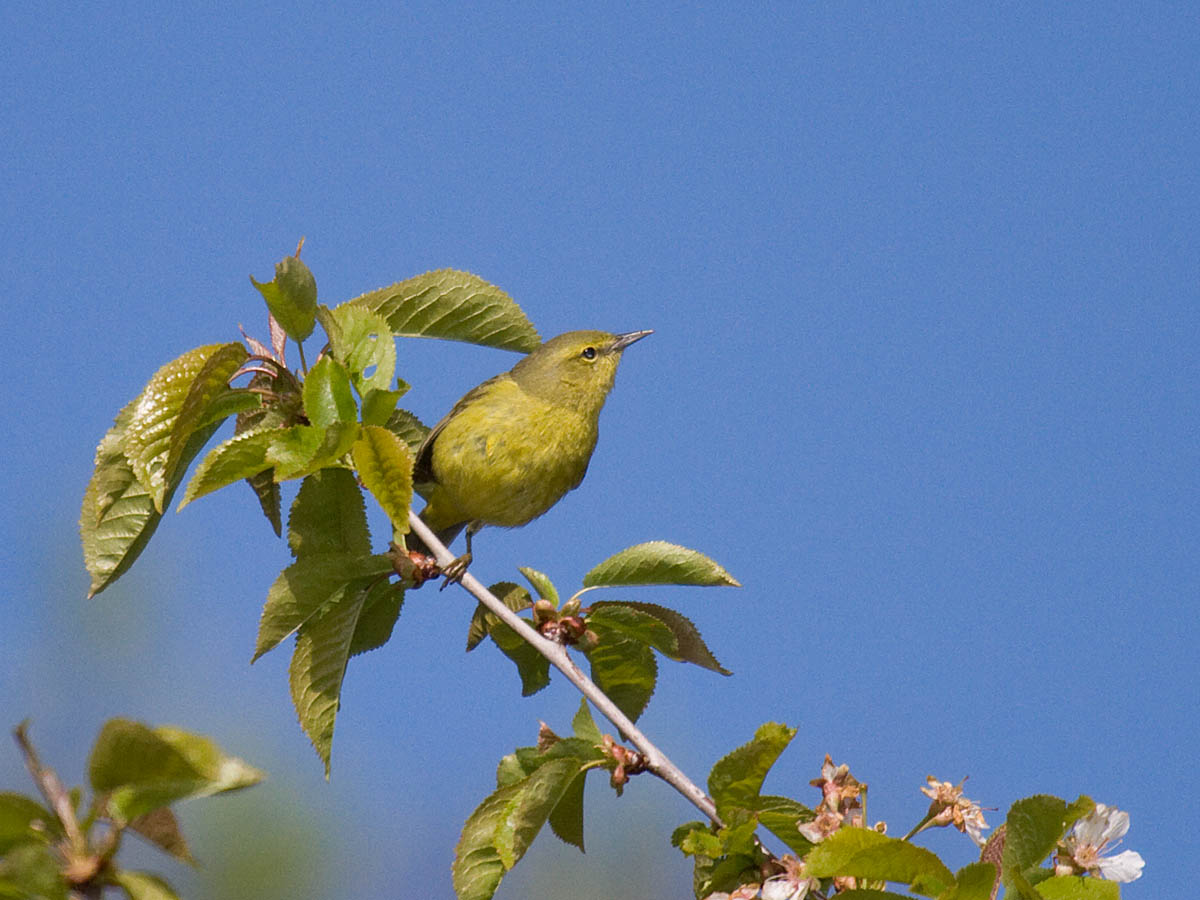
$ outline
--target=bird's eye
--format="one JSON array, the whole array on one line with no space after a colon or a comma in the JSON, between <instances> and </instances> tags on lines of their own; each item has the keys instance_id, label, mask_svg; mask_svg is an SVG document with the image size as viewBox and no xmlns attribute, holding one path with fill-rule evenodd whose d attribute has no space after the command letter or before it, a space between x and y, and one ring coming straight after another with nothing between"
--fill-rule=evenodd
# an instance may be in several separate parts
<instances>
[{"instance_id":1,"label":"bird's eye","mask_svg":"<svg viewBox=\"0 0 1200 900\"><path fill-rule=\"evenodd\" d=\"M581 354L584 359L590 360L595 359L597 351L594 347L589 346L584 349Z\"/></svg>"}]
</instances>

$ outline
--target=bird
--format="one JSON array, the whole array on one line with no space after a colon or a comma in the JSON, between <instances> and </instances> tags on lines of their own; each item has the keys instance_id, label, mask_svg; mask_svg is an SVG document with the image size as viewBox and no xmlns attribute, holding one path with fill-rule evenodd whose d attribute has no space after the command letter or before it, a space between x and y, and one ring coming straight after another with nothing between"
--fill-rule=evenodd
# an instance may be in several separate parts
<instances>
[{"instance_id":1,"label":"bird","mask_svg":"<svg viewBox=\"0 0 1200 900\"><path fill-rule=\"evenodd\" d=\"M483 526L520 527L545 513L583 480L598 439L598 417L612 387L624 349L653 332L646 330L617 334L596 330L568 331L541 344L507 371L491 378L466 393L426 435L415 456L414 483L428 503L419 516L446 545L466 528L466 551L443 570L448 584L460 579L472 560L472 538ZM414 533L405 540L409 551L430 552Z\"/></svg>"}]
</instances>

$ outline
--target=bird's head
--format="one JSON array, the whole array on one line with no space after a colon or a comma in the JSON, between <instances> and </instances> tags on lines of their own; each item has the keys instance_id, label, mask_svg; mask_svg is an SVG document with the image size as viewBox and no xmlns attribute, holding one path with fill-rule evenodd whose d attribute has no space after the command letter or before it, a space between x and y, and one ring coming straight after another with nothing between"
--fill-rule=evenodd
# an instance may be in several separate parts
<instances>
[{"instance_id":1,"label":"bird's head","mask_svg":"<svg viewBox=\"0 0 1200 900\"><path fill-rule=\"evenodd\" d=\"M648 330L619 334L589 330L564 333L542 344L512 369L512 377L526 390L560 404L598 412L612 387L623 350L636 341L652 333Z\"/></svg>"}]
</instances>

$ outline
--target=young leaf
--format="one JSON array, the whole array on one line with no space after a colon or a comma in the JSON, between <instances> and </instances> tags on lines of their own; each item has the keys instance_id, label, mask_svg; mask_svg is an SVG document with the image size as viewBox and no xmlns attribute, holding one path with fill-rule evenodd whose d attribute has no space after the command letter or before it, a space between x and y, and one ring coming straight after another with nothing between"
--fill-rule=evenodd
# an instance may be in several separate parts
<instances>
[{"instance_id":1,"label":"young leaf","mask_svg":"<svg viewBox=\"0 0 1200 900\"><path fill-rule=\"evenodd\" d=\"M267 452L280 430L268 427L260 430L243 432L219 444L210 451L196 468L179 505L179 510L200 497L241 480L251 478L269 469L271 464L267 459Z\"/></svg>"},{"instance_id":2,"label":"young leaf","mask_svg":"<svg viewBox=\"0 0 1200 900\"><path fill-rule=\"evenodd\" d=\"M226 755L210 739L169 727L151 728L140 723L124 719L111 719L104 725L89 758L89 781L96 792L109 794L108 812L120 821L127 822L188 796L203 796L247 787L262 781L263 774L240 760Z\"/></svg>"},{"instance_id":3,"label":"young leaf","mask_svg":"<svg viewBox=\"0 0 1200 900\"><path fill-rule=\"evenodd\" d=\"M476 608L469 626L466 650L471 651L487 636L493 626L501 620L480 602ZM533 604L528 590L511 582L499 582L488 588L494 595L502 600L509 609L515 612L521 612Z\"/></svg>"},{"instance_id":4,"label":"young leaf","mask_svg":"<svg viewBox=\"0 0 1200 900\"><path fill-rule=\"evenodd\" d=\"M725 675L731 675L730 671L721 666L704 642L694 624L687 618L674 610L656 604L630 601L615 604L611 601L599 601L591 605L593 611L614 605L619 605L654 618L669 629L673 637L673 650L669 652L657 644L653 645L670 658L675 660L689 662Z\"/></svg>"},{"instance_id":5,"label":"young leaf","mask_svg":"<svg viewBox=\"0 0 1200 900\"><path fill-rule=\"evenodd\" d=\"M282 571L269 590L261 616L255 650L251 662L255 661L289 636L326 612L330 606L347 602L346 597L353 594L361 595L370 582L393 571L390 558L386 556L364 556L347 553L325 553L304 556Z\"/></svg>"},{"instance_id":6,"label":"young leaf","mask_svg":"<svg viewBox=\"0 0 1200 900\"><path fill-rule=\"evenodd\" d=\"M467 272L444 269L429 272L360 296L348 302L376 312L385 318L392 333L398 336L443 338L528 353L541 343L537 331L514 301L504 291Z\"/></svg>"},{"instance_id":7,"label":"young leaf","mask_svg":"<svg viewBox=\"0 0 1200 900\"><path fill-rule=\"evenodd\" d=\"M164 508L166 495L171 485L176 482L176 471L187 463L183 452L191 439L200 413L191 412L182 419L181 415L194 385L199 384L202 396L211 385L200 380L211 357L223 359L233 346L245 353L240 344L215 344L196 348L159 369L151 379L136 402L124 436L123 450L137 479L150 495L156 511L161 513Z\"/></svg>"},{"instance_id":8,"label":"young leaf","mask_svg":"<svg viewBox=\"0 0 1200 900\"><path fill-rule=\"evenodd\" d=\"M328 311L328 315L337 325L329 331L332 353L349 371L353 383L361 397L371 390L385 391L390 389L395 372L396 352L395 341L388 323L383 317L360 305L352 303L344 303Z\"/></svg>"},{"instance_id":9,"label":"young leaf","mask_svg":"<svg viewBox=\"0 0 1200 900\"><path fill-rule=\"evenodd\" d=\"M916 845L865 828L843 827L813 849L806 858L806 872L816 878L843 876L902 883L910 886L912 892L935 898L956 882L954 876L932 852Z\"/></svg>"},{"instance_id":10,"label":"young leaf","mask_svg":"<svg viewBox=\"0 0 1200 900\"><path fill-rule=\"evenodd\" d=\"M519 861L574 780L582 765L580 760L565 758L554 760L540 767L525 779L500 788L481 803L464 824L452 869L454 889L459 900L490 900L505 873Z\"/></svg>"},{"instance_id":11,"label":"young leaf","mask_svg":"<svg viewBox=\"0 0 1200 900\"><path fill-rule=\"evenodd\" d=\"M385 426L390 431L407 443L415 456L430 429L426 426L412 413L403 409L396 409L391 414Z\"/></svg>"},{"instance_id":12,"label":"young leaf","mask_svg":"<svg viewBox=\"0 0 1200 900\"><path fill-rule=\"evenodd\" d=\"M294 557L299 558L318 554L341 553L363 556L370 554L370 539L362 493L352 473L343 469L324 469L305 478L289 512L288 529L288 544Z\"/></svg>"},{"instance_id":13,"label":"young leaf","mask_svg":"<svg viewBox=\"0 0 1200 900\"><path fill-rule=\"evenodd\" d=\"M129 828L165 852L177 859L191 864L195 862L179 827L178 821L173 811L168 807L161 807L138 817L129 823Z\"/></svg>"},{"instance_id":14,"label":"young leaf","mask_svg":"<svg viewBox=\"0 0 1200 900\"><path fill-rule=\"evenodd\" d=\"M1039 896L1045 900L1120 900L1120 883L1093 877L1071 876L1057 876L1039 882L1036 889Z\"/></svg>"},{"instance_id":15,"label":"young leaf","mask_svg":"<svg viewBox=\"0 0 1200 900\"><path fill-rule=\"evenodd\" d=\"M408 512L412 499L412 481L413 457L408 445L385 428L374 425L364 425L351 451L356 469L364 485L377 500L398 533L408 533Z\"/></svg>"},{"instance_id":16,"label":"young leaf","mask_svg":"<svg viewBox=\"0 0 1200 900\"><path fill-rule=\"evenodd\" d=\"M766 774L795 735L796 730L781 724L768 722L758 728L752 741L734 750L716 763L710 773L708 781L709 792L723 817L726 809L754 810L759 806L759 797Z\"/></svg>"},{"instance_id":17,"label":"young leaf","mask_svg":"<svg viewBox=\"0 0 1200 900\"><path fill-rule=\"evenodd\" d=\"M235 391L228 386L229 380L249 356L245 348L241 343L228 343L221 346L207 358L203 366L192 381L181 405L172 430L164 471L167 478L171 479L181 463L186 446L193 433L204 424L219 425L227 416L236 413L238 402L247 392ZM248 399L257 404L261 403L260 397L249 393Z\"/></svg>"},{"instance_id":18,"label":"young leaf","mask_svg":"<svg viewBox=\"0 0 1200 900\"><path fill-rule=\"evenodd\" d=\"M291 338L299 343L308 338L314 329L317 304L317 289L314 277L306 265L296 256L288 256L275 265L275 278L269 283L260 283L251 276L250 280L262 295L271 314Z\"/></svg>"},{"instance_id":19,"label":"young leaf","mask_svg":"<svg viewBox=\"0 0 1200 900\"><path fill-rule=\"evenodd\" d=\"M1053 850L1075 819L1067 820L1068 806L1063 799L1047 795L1035 795L1015 802L1010 808L1006 821L1006 835L1002 860L1002 874L1007 884L1014 872L1020 873L1031 867L1039 865Z\"/></svg>"},{"instance_id":20,"label":"young leaf","mask_svg":"<svg viewBox=\"0 0 1200 900\"><path fill-rule=\"evenodd\" d=\"M351 389L350 375L345 366L331 356L325 355L313 366L305 379L302 393L304 409L311 424L321 428L340 423L349 423L357 420L357 408Z\"/></svg>"},{"instance_id":21,"label":"young leaf","mask_svg":"<svg viewBox=\"0 0 1200 900\"><path fill-rule=\"evenodd\" d=\"M34 843L44 844L61 835L61 828L57 818L38 803L24 795L8 792L0 792L0 856L7 854L12 848L23 844Z\"/></svg>"},{"instance_id":22,"label":"young leaf","mask_svg":"<svg viewBox=\"0 0 1200 900\"><path fill-rule=\"evenodd\" d=\"M697 551L663 541L652 541L630 547L607 559L588 572L583 581L584 587L598 587L624 585L655 585L740 586L739 582L716 562Z\"/></svg>"},{"instance_id":23,"label":"young leaf","mask_svg":"<svg viewBox=\"0 0 1200 900\"><path fill-rule=\"evenodd\" d=\"M572 720L573 732L576 737L592 744L600 744L604 738L591 713L587 700L583 699L577 712Z\"/></svg>"},{"instance_id":24,"label":"young leaf","mask_svg":"<svg viewBox=\"0 0 1200 900\"><path fill-rule=\"evenodd\" d=\"M991 862L977 862L964 867L955 874L955 885L938 900L990 900L996 877L997 867Z\"/></svg>"},{"instance_id":25,"label":"young leaf","mask_svg":"<svg viewBox=\"0 0 1200 900\"><path fill-rule=\"evenodd\" d=\"M785 797L769 795L763 795L758 798L755 814L760 824L782 841L799 858L803 858L814 845L799 832L798 824L814 819L813 811L797 801Z\"/></svg>"},{"instance_id":26,"label":"young leaf","mask_svg":"<svg viewBox=\"0 0 1200 900\"><path fill-rule=\"evenodd\" d=\"M77 895L70 891L66 880L61 871L62 861L61 855L44 844L26 844L14 848L0 859L0 897L21 900L32 898L39 900L73 900Z\"/></svg>"},{"instance_id":27,"label":"young leaf","mask_svg":"<svg viewBox=\"0 0 1200 900\"><path fill-rule=\"evenodd\" d=\"M179 900L178 896L173 889L165 880L158 876L150 873L130 870L117 870L112 875L112 882L123 889L131 900Z\"/></svg>"},{"instance_id":28,"label":"young leaf","mask_svg":"<svg viewBox=\"0 0 1200 900\"><path fill-rule=\"evenodd\" d=\"M519 571L524 575L541 599L548 600L557 606L559 601L559 595L550 578L545 574L529 567L519 567Z\"/></svg>"},{"instance_id":29,"label":"young leaf","mask_svg":"<svg viewBox=\"0 0 1200 900\"><path fill-rule=\"evenodd\" d=\"M267 459L275 468L275 477L278 482L306 476L324 468L341 464L343 458L350 450L359 433L359 426L356 422L334 424L324 428L314 426L298 425L279 430L267 453Z\"/></svg>"},{"instance_id":30,"label":"young leaf","mask_svg":"<svg viewBox=\"0 0 1200 900\"><path fill-rule=\"evenodd\" d=\"M599 628L594 629L599 637L599 643L587 653L590 665L592 679L627 716L635 722L648 703L654 691L657 675L657 665L652 651L645 644L623 637L618 632Z\"/></svg>"},{"instance_id":31,"label":"young leaf","mask_svg":"<svg viewBox=\"0 0 1200 900\"><path fill-rule=\"evenodd\" d=\"M292 699L301 725L324 764L325 776L329 777L332 740L336 716L340 705L340 694L357 624L366 598L361 585L348 585L319 617L305 623L297 635L295 650L289 668L289 681Z\"/></svg>"},{"instance_id":32,"label":"young leaf","mask_svg":"<svg viewBox=\"0 0 1200 900\"><path fill-rule=\"evenodd\" d=\"M363 396L362 402L361 421L365 424L387 426L396 409L397 404L402 395L400 390L390 390L368 389Z\"/></svg>"}]
</instances>

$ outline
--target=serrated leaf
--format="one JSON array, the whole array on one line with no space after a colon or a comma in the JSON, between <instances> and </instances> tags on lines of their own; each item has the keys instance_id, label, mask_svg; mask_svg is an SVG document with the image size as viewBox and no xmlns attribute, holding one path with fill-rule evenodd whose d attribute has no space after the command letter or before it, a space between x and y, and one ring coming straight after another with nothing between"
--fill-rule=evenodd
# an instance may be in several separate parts
<instances>
[{"instance_id":1,"label":"serrated leaf","mask_svg":"<svg viewBox=\"0 0 1200 900\"><path fill-rule=\"evenodd\" d=\"M147 488L138 481L124 451L126 430L138 403L136 399L123 409L97 449L95 470L83 497L80 521L80 531L85 565L91 577L89 599L102 591L128 569L147 545L162 517ZM176 477L168 486L163 503L169 503L179 483L178 477L207 441L216 426L210 425L193 434Z\"/></svg>"},{"instance_id":2,"label":"serrated leaf","mask_svg":"<svg viewBox=\"0 0 1200 900\"><path fill-rule=\"evenodd\" d=\"M752 741L736 749L718 761L711 770L708 780L709 793L721 814L726 809L739 809L752 810L756 808L766 774L795 735L797 730L778 723L768 722L758 727Z\"/></svg>"},{"instance_id":3,"label":"serrated leaf","mask_svg":"<svg viewBox=\"0 0 1200 900\"><path fill-rule=\"evenodd\" d=\"M240 398L242 392L236 392L229 387L228 381L249 356L243 344L234 342L219 346L207 359L191 383L180 407L172 429L164 472L168 480L173 478L183 458L184 452L193 433L204 424L217 425L237 410L227 406L236 397ZM252 394L250 398L261 404L261 399Z\"/></svg>"},{"instance_id":4,"label":"serrated leaf","mask_svg":"<svg viewBox=\"0 0 1200 900\"><path fill-rule=\"evenodd\" d=\"M118 870L111 875L113 882L125 891L131 900L179 900L178 896L173 889L165 880L158 876L150 873L130 870Z\"/></svg>"},{"instance_id":5,"label":"serrated leaf","mask_svg":"<svg viewBox=\"0 0 1200 900\"><path fill-rule=\"evenodd\" d=\"M355 466L364 485L377 500L392 523L395 533L409 532L408 511L412 501L412 481L413 457L408 445L387 429L373 425L364 425L351 451Z\"/></svg>"},{"instance_id":6,"label":"serrated leaf","mask_svg":"<svg viewBox=\"0 0 1200 900\"><path fill-rule=\"evenodd\" d=\"M357 408L351 389L350 375L345 366L331 356L325 355L313 366L305 378L302 392L304 409L311 424L318 427L326 427L340 423L349 423L357 420Z\"/></svg>"},{"instance_id":7,"label":"serrated leaf","mask_svg":"<svg viewBox=\"0 0 1200 900\"><path fill-rule=\"evenodd\" d=\"M1002 873L1006 884L1010 881L1012 871L1020 872L1030 867L1039 865L1052 852L1070 824L1066 819L1068 806L1064 800L1050 795L1036 795L1016 801L1011 807L1006 818L1006 836L1002 860Z\"/></svg>"},{"instance_id":8,"label":"serrated leaf","mask_svg":"<svg viewBox=\"0 0 1200 900\"><path fill-rule=\"evenodd\" d=\"M587 700L583 699L572 721L573 734L580 739L593 744L600 744L604 738L591 713Z\"/></svg>"},{"instance_id":9,"label":"serrated leaf","mask_svg":"<svg viewBox=\"0 0 1200 900\"><path fill-rule=\"evenodd\" d=\"M346 553L326 553L305 555L282 571L271 586L261 616L252 663L289 636L326 612L329 607L341 603L345 605L347 595L358 595L358 601L370 582L393 571L390 558L384 555L375 556ZM354 636L352 630L347 640Z\"/></svg>"},{"instance_id":10,"label":"serrated leaf","mask_svg":"<svg viewBox=\"0 0 1200 900\"><path fill-rule=\"evenodd\" d=\"M138 817L129 823L129 828L165 852L177 859L191 864L195 862L179 827L177 817L169 807L160 807Z\"/></svg>"},{"instance_id":11,"label":"serrated leaf","mask_svg":"<svg viewBox=\"0 0 1200 900\"><path fill-rule=\"evenodd\" d=\"M552 602L557 606L559 601L559 595L550 578L544 573L529 567L519 567L519 571L529 582L540 598Z\"/></svg>"},{"instance_id":12,"label":"serrated leaf","mask_svg":"<svg viewBox=\"0 0 1200 900\"><path fill-rule=\"evenodd\" d=\"M533 603L528 590L511 582L498 582L488 589L512 611L519 612L529 608ZM469 626L466 650L471 651L487 636L492 626L501 620L485 606L481 602L476 608Z\"/></svg>"},{"instance_id":13,"label":"serrated leaf","mask_svg":"<svg viewBox=\"0 0 1200 900\"><path fill-rule=\"evenodd\" d=\"M592 679L630 719L636 721L647 705L655 689L657 674L657 665L653 652L645 644L623 637L618 632L593 628L599 637L599 644L587 652Z\"/></svg>"},{"instance_id":14,"label":"serrated leaf","mask_svg":"<svg viewBox=\"0 0 1200 900\"><path fill-rule=\"evenodd\" d=\"M178 508L180 510L198 498L241 480L256 476L270 468L267 453L280 429L265 428L260 430L243 432L221 443L208 452L194 472Z\"/></svg>"},{"instance_id":15,"label":"serrated leaf","mask_svg":"<svg viewBox=\"0 0 1200 900\"><path fill-rule=\"evenodd\" d=\"M584 839L584 792L586 772L580 772L569 783L548 817L552 832L563 842L578 848L581 852L585 852Z\"/></svg>"},{"instance_id":16,"label":"serrated leaf","mask_svg":"<svg viewBox=\"0 0 1200 900\"><path fill-rule=\"evenodd\" d=\"M331 747L336 717L340 704L340 694L355 632L365 599L364 591L359 587L348 587L316 618L306 622L297 634L296 645L289 669L289 682L292 699L301 725L323 762L326 778L330 772Z\"/></svg>"},{"instance_id":17,"label":"serrated leaf","mask_svg":"<svg viewBox=\"0 0 1200 900\"><path fill-rule=\"evenodd\" d=\"M338 553L365 556L370 553L370 538L362 493L353 474L345 469L325 469L305 477L289 512L288 527L288 544L294 557Z\"/></svg>"},{"instance_id":18,"label":"serrated leaf","mask_svg":"<svg viewBox=\"0 0 1200 900\"><path fill-rule=\"evenodd\" d=\"M448 269L429 272L362 295L348 302L376 312L385 318L392 333L398 336L444 338L527 353L539 346L540 339L536 330L512 298L499 288L470 273Z\"/></svg>"},{"instance_id":19,"label":"serrated leaf","mask_svg":"<svg viewBox=\"0 0 1200 900\"><path fill-rule=\"evenodd\" d=\"M380 315L358 304L343 303L329 311L328 315L337 325L329 331L332 354L345 365L360 396L364 396L368 390L386 391L390 388L395 371L396 349L393 335L388 322Z\"/></svg>"},{"instance_id":20,"label":"serrated leaf","mask_svg":"<svg viewBox=\"0 0 1200 900\"><path fill-rule=\"evenodd\" d=\"M758 796L755 813L760 824L778 838L799 858L803 858L813 846L812 842L805 838L798 830L799 823L811 821L814 817L814 812L806 806L790 798L770 795Z\"/></svg>"},{"instance_id":21,"label":"serrated leaf","mask_svg":"<svg viewBox=\"0 0 1200 900\"><path fill-rule=\"evenodd\" d=\"M304 477L326 467L342 464L342 458L348 454L359 433L359 425L355 422L333 424L325 428L313 426L298 425L279 430L267 453L267 459L275 468L276 481L282 481Z\"/></svg>"},{"instance_id":22,"label":"serrated leaf","mask_svg":"<svg viewBox=\"0 0 1200 900\"><path fill-rule=\"evenodd\" d=\"M650 646L672 659L678 659L678 644L672 631L666 624L656 617L623 603L598 603L592 606L587 618L588 625L600 636L615 633Z\"/></svg>"},{"instance_id":23,"label":"serrated leaf","mask_svg":"<svg viewBox=\"0 0 1200 900\"><path fill-rule=\"evenodd\" d=\"M630 547L605 560L588 572L583 581L584 587L602 587L624 585L655 585L740 586L739 582L715 561L697 551L663 541L652 541Z\"/></svg>"},{"instance_id":24,"label":"serrated leaf","mask_svg":"<svg viewBox=\"0 0 1200 900\"><path fill-rule=\"evenodd\" d=\"M103 727L90 756L88 769L90 783L96 792L109 794L108 811L120 821L128 822L153 810L190 796L204 796L247 787L262 780L263 774L239 759L224 754L216 744L207 738L167 726L151 728L141 723L119 718L110 720Z\"/></svg>"},{"instance_id":25,"label":"serrated leaf","mask_svg":"<svg viewBox=\"0 0 1200 900\"><path fill-rule=\"evenodd\" d=\"M404 392L397 390L386 390L370 389L365 394L362 401L361 422L365 424L387 426L396 409L396 405Z\"/></svg>"},{"instance_id":26,"label":"serrated leaf","mask_svg":"<svg viewBox=\"0 0 1200 900\"><path fill-rule=\"evenodd\" d=\"M624 601L620 605L655 618L666 626L671 632L674 642L674 652L659 648L667 657L680 661L686 661L725 675L732 675L730 671L721 666L706 645L692 621L676 611L656 604L631 601ZM612 605L612 601L599 601L591 605L593 610Z\"/></svg>"},{"instance_id":27,"label":"serrated leaf","mask_svg":"<svg viewBox=\"0 0 1200 900\"><path fill-rule=\"evenodd\" d=\"M578 773L580 761L567 758L548 762L523 780L498 789L480 804L465 823L458 845L452 869L454 890L459 900L490 900L503 877L522 857Z\"/></svg>"},{"instance_id":28,"label":"serrated leaf","mask_svg":"<svg viewBox=\"0 0 1200 900\"><path fill-rule=\"evenodd\" d=\"M964 867L955 874L955 884L938 900L991 900L991 894L995 883L997 868L992 862L977 862Z\"/></svg>"},{"instance_id":29,"label":"serrated leaf","mask_svg":"<svg viewBox=\"0 0 1200 900\"><path fill-rule=\"evenodd\" d=\"M60 824L56 817L37 802L23 795L10 792L0 792L0 856L4 855L14 847L29 843L45 844L62 835Z\"/></svg>"},{"instance_id":30,"label":"serrated leaf","mask_svg":"<svg viewBox=\"0 0 1200 900\"><path fill-rule=\"evenodd\" d=\"M148 491L158 513L164 509L166 494L180 466L186 464L180 444L186 446L192 435L192 421L180 421L180 415L193 386L211 358L232 346L244 349L238 344L214 344L196 348L160 368L152 377L135 403L124 437L123 450L139 483Z\"/></svg>"},{"instance_id":31,"label":"serrated leaf","mask_svg":"<svg viewBox=\"0 0 1200 900\"><path fill-rule=\"evenodd\" d=\"M415 456L430 429L421 422L413 413L404 409L396 409L390 416L385 426L390 431L407 443Z\"/></svg>"},{"instance_id":32,"label":"serrated leaf","mask_svg":"<svg viewBox=\"0 0 1200 900\"><path fill-rule=\"evenodd\" d=\"M1121 892L1119 883L1093 877L1071 876L1056 876L1040 882L1037 886L1037 891L1044 900L1118 900Z\"/></svg>"},{"instance_id":33,"label":"serrated leaf","mask_svg":"<svg viewBox=\"0 0 1200 900\"><path fill-rule=\"evenodd\" d=\"M691 826L681 826L672 836L672 843L686 855L693 856L702 856L715 859L722 855L725 850L721 839L702 823L695 823Z\"/></svg>"},{"instance_id":34,"label":"serrated leaf","mask_svg":"<svg viewBox=\"0 0 1200 900\"><path fill-rule=\"evenodd\" d=\"M937 896L955 883L954 877L936 855L922 847L865 828L843 827L814 848L806 858L806 872L815 878L844 876L908 884L912 891L927 896Z\"/></svg>"},{"instance_id":35,"label":"serrated leaf","mask_svg":"<svg viewBox=\"0 0 1200 900\"><path fill-rule=\"evenodd\" d=\"M357 622L351 643L350 652L352 657L382 646L389 640L403 605L405 593L399 586L385 579L373 582L366 592L362 611Z\"/></svg>"},{"instance_id":36,"label":"serrated leaf","mask_svg":"<svg viewBox=\"0 0 1200 900\"><path fill-rule=\"evenodd\" d=\"M222 422L230 416L254 415L263 409L263 398L261 394L245 388L233 388L227 387L224 391L217 393L199 419L197 425L200 426Z\"/></svg>"},{"instance_id":37,"label":"serrated leaf","mask_svg":"<svg viewBox=\"0 0 1200 900\"><path fill-rule=\"evenodd\" d=\"M271 282L260 283L251 276L250 280L262 295L271 315L294 341L301 342L309 337L314 329L317 304L317 289L314 277L308 268L298 257L288 256L275 265L275 278Z\"/></svg>"},{"instance_id":38,"label":"serrated leaf","mask_svg":"<svg viewBox=\"0 0 1200 900\"><path fill-rule=\"evenodd\" d=\"M503 653L516 664L522 683L522 696L530 696L550 684L549 661L505 623L497 619L489 630L489 635Z\"/></svg>"}]
</instances>

